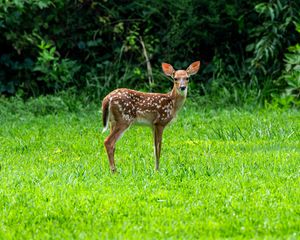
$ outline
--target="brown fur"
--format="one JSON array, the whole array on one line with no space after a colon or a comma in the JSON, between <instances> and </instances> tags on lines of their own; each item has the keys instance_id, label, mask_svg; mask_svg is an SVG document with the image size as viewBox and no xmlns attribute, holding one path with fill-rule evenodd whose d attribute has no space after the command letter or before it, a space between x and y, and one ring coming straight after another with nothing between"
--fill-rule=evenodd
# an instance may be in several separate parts
<instances>
[{"instance_id":1,"label":"brown fur","mask_svg":"<svg viewBox=\"0 0 300 240\"><path fill-rule=\"evenodd\" d=\"M102 104L102 117L103 127L105 128L107 126L108 122L108 113L109 103L108 99L107 99L103 101Z\"/></svg>"},{"instance_id":2,"label":"brown fur","mask_svg":"<svg viewBox=\"0 0 300 240\"><path fill-rule=\"evenodd\" d=\"M161 148L163 130L167 125L176 115L184 103L186 98L187 92L188 80L189 76L195 74L199 70L200 64L199 61L191 64L187 70L181 70L175 71L173 67L169 64L165 63L162 64L163 71L167 76L171 76L174 80L174 85L172 91L166 94L156 93L145 93L125 88L117 89L108 94L103 100L102 105L103 121L103 125L106 129L108 123L110 123L110 135L105 139L104 144L107 152L111 170L112 172L116 171L114 159L115 145L118 139L121 137L125 130L135 123L142 123L151 127L153 131L156 163L156 170L159 170L159 163Z\"/></svg>"}]
</instances>

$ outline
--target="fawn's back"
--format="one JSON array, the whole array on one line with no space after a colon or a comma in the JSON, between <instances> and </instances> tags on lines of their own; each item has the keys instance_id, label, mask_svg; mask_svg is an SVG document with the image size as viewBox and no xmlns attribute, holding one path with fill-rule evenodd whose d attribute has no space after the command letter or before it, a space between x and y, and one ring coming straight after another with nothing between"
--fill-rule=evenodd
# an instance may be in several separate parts
<instances>
[{"instance_id":1,"label":"fawn's back","mask_svg":"<svg viewBox=\"0 0 300 240\"><path fill-rule=\"evenodd\" d=\"M108 105L110 112L110 120L117 122L122 122L130 125L134 123L151 125L159 123L165 125L173 119L175 113L174 108L175 101L171 98L170 94L150 93L145 93L124 88L115 90L105 97L103 101L103 105Z\"/></svg>"}]
</instances>

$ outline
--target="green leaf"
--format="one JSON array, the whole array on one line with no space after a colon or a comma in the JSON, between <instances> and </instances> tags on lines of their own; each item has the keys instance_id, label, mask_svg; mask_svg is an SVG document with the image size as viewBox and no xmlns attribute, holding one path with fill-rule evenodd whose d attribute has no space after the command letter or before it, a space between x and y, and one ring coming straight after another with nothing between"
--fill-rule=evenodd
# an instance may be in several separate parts
<instances>
[{"instance_id":1,"label":"green leaf","mask_svg":"<svg viewBox=\"0 0 300 240\"><path fill-rule=\"evenodd\" d=\"M255 10L259 13L261 14L264 13L267 8L266 3L259 3L261 4L257 4L255 7Z\"/></svg>"}]
</instances>

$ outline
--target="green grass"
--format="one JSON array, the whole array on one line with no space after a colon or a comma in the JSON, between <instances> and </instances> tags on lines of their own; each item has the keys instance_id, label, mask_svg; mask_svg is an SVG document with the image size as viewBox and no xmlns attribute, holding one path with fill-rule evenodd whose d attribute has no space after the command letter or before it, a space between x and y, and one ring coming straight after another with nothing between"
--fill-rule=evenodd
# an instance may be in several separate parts
<instances>
[{"instance_id":1,"label":"green grass","mask_svg":"<svg viewBox=\"0 0 300 240\"><path fill-rule=\"evenodd\" d=\"M107 134L101 134L102 126L99 112L93 111L78 113L61 112L56 115L35 116L31 114L18 114L0 117L0 239L188 239L227 238L300 239L300 114L295 110L276 111L258 110L250 112L243 110L198 110L192 106L186 106L173 124L168 127L164 133L160 171L155 173L151 130L144 127L132 127L117 144L116 157L116 165L119 173L114 175L109 172L109 166L102 142Z\"/></svg>"}]
</instances>

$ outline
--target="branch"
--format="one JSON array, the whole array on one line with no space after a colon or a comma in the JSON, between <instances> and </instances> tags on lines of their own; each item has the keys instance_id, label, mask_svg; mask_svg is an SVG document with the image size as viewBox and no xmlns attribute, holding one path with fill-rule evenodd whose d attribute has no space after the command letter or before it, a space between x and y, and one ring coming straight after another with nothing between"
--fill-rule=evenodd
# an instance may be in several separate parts
<instances>
[{"instance_id":1,"label":"branch","mask_svg":"<svg viewBox=\"0 0 300 240\"><path fill-rule=\"evenodd\" d=\"M145 45L141 36L140 37L139 39L143 49L143 53L146 60L147 67L148 79L150 87L153 86L154 83L152 69L151 64L146 50Z\"/></svg>"}]
</instances>

